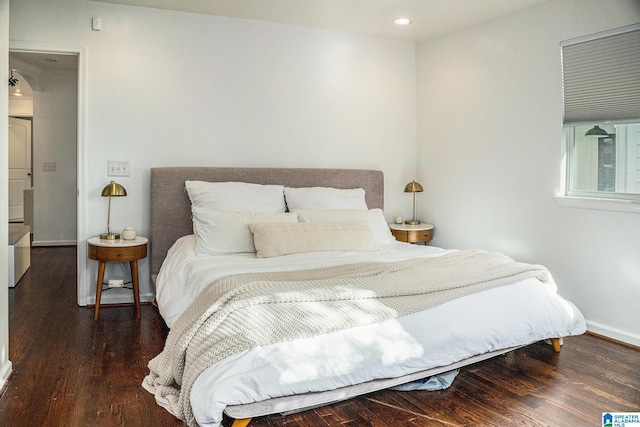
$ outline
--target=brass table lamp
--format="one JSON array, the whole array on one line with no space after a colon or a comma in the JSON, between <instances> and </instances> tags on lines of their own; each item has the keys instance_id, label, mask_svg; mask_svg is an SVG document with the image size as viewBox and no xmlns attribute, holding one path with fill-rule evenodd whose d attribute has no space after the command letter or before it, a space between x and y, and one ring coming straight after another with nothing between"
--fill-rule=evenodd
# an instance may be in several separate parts
<instances>
[{"instance_id":1,"label":"brass table lamp","mask_svg":"<svg viewBox=\"0 0 640 427\"><path fill-rule=\"evenodd\" d=\"M411 225L419 225L420 221L416 219L416 192L423 192L423 187L414 180L407 184L404 189L404 192L413 193L413 220L406 220L404 224Z\"/></svg>"},{"instance_id":2,"label":"brass table lamp","mask_svg":"<svg viewBox=\"0 0 640 427\"><path fill-rule=\"evenodd\" d=\"M105 240L115 240L120 239L120 233L112 233L110 230L110 219L111 197L118 197L125 196L127 195L126 191L123 186L112 181L102 190L101 197L109 197L108 206L108 216L107 233L100 234L100 239Z\"/></svg>"}]
</instances>

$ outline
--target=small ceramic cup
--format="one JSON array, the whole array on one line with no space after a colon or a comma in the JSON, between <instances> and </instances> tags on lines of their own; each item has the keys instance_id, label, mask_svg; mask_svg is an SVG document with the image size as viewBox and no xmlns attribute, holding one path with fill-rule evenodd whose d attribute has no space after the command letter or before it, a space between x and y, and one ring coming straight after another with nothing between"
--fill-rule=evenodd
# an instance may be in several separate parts
<instances>
[{"instance_id":1,"label":"small ceramic cup","mask_svg":"<svg viewBox=\"0 0 640 427\"><path fill-rule=\"evenodd\" d=\"M134 227L125 227L123 230L122 234L122 238L125 240L134 240L136 237L136 231Z\"/></svg>"}]
</instances>

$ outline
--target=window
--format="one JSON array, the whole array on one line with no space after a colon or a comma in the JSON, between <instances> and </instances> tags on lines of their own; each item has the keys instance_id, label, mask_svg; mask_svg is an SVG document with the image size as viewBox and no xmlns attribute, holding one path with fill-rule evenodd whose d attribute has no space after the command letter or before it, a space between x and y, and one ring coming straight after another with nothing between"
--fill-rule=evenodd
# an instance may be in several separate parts
<instances>
[{"instance_id":1,"label":"window","mask_svg":"<svg viewBox=\"0 0 640 427\"><path fill-rule=\"evenodd\" d=\"M566 196L600 199L611 199L630 202L640 202L640 24L629 26L577 39L561 42L563 75L563 137L566 150Z\"/></svg>"},{"instance_id":2,"label":"window","mask_svg":"<svg viewBox=\"0 0 640 427\"><path fill-rule=\"evenodd\" d=\"M640 123L614 125L602 124L575 126L564 126L564 137L567 149L567 195L574 196L640 200Z\"/></svg>"}]
</instances>

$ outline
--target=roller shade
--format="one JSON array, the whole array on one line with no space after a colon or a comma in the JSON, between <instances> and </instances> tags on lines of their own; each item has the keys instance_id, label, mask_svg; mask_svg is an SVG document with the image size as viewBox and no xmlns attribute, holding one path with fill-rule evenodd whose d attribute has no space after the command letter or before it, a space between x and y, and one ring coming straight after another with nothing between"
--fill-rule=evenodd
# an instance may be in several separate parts
<instances>
[{"instance_id":1,"label":"roller shade","mask_svg":"<svg viewBox=\"0 0 640 427\"><path fill-rule=\"evenodd\" d=\"M602 123L606 122L619 123L640 121L640 23L629 26L577 39L568 40L561 43L562 61L564 114L563 121L566 125L586 123Z\"/></svg>"}]
</instances>

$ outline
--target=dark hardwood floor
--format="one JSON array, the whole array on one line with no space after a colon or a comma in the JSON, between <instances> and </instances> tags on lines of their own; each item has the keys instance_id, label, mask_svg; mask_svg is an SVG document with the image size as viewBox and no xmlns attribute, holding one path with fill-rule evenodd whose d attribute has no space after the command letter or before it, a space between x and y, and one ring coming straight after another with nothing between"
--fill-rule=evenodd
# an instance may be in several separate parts
<instances>
[{"instance_id":1,"label":"dark hardwood floor","mask_svg":"<svg viewBox=\"0 0 640 427\"><path fill-rule=\"evenodd\" d=\"M0 426L179 426L183 424L157 405L152 396L139 385L147 372L147 362L162 350L167 330L156 309L150 305L143 305L141 320L136 319L134 306L103 308L98 322L93 322L93 309L76 306L76 247L32 248L32 266L15 289L10 289L10 357L15 371L0 396ZM449 389L436 392L404 392L382 391L341 403L285 417L271 416L253 420L249 427L374 426L378 427L431 426L600 426L602 411L640 411L640 350L607 341L591 335L567 338L562 352L555 355L550 346L540 343L464 368ZM231 420L225 418L224 427L231 426Z\"/></svg>"}]
</instances>

